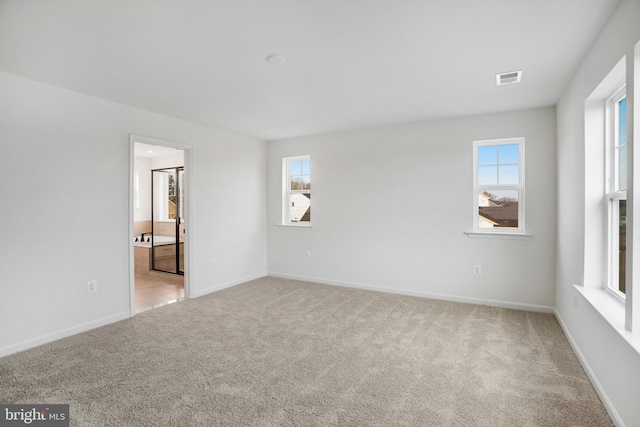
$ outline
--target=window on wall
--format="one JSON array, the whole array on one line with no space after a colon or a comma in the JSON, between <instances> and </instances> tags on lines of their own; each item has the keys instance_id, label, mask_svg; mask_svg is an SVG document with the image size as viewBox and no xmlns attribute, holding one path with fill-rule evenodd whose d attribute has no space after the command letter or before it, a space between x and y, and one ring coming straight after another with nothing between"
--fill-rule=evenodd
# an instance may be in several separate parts
<instances>
[{"instance_id":1,"label":"window on wall","mask_svg":"<svg viewBox=\"0 0 640 427\"><path fill-rule=\"evenodd\" d=\"M474 141L474 210L473 219L475 232L499 232L524 233L524 138L511 138L509 139L478 141Z\"/></svg>"},{"instance_id":2,"label":"window on wall","mask_svg":"<svg viewBox=\"0 0 640 427\"><path fill-rule=\"evenodd\" d=\"M283 158L283 224L288 225L310 225L311 221L311 156L298 156Z\"/></svg>"},{"instance_id":3,"label":"window on wall","mask_svg":"<svg viewBox=\"0 0 640 427\"><path fill-rule=\"evenodd\" d=\"M626 293L626 243L627 181L627 159L626 92L624 86L607 101L607 115L609 119L607 137L608 166L607 171L607 189L606 199L608 210L607 220L608 224L608 287L621 296Z\"/></svg>"},{"instance_id":4,"label":"window on wall","mask_svg":"<svg viewBox=\"0 0 640 427\"><path fill-rule=\"evenodd\" d=\"M184 194L183 190L184 172L183 168L171 168L169 169L160 169L152 170L152 181L153 197L154 201L153 206L153 210L156 220L161 221L172 221L179 217L181 221L184 216L183 211Z\"/></svg>"}]
</instances>

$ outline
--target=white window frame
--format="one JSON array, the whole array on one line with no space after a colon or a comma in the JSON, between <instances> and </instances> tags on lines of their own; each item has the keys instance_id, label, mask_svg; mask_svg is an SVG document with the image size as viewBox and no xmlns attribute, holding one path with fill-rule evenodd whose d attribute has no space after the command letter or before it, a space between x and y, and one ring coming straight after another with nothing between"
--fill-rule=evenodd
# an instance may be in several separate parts
<instances>
[{"instance_id":1,"label":"white window frame","mask_svg":"<svg viewBox=\"0 0 640 427\"><path fill-rule=\"evenodd\" d=\"M606 134L606 189L605 199L607 207L607 260L606 265L607 269L606 288L619 298L625 299L625 295L619 289L619 200L627 200L627 190L620 190L619 173L619 157L617 153L619 146L619 115L617 104L626 97L626 85L617 91L607 100L605 112Z\"/></svg>"},{"instance_id":2,"label":"white window frame","mask_svg":"<svg viewBox=\"0 0 640 427\"><path fill-rule=\"evenodd\" d=\"M512 138L474 141L473 144L473 232L481 234L525 234L525 147L525 137L516 137ZM519 158L518 171L519 183L515 185L482 185L478 184L478 148L486 146L513 145L511 144L517 144L519 149ZM518 227L505 227L481 228L479 225L480 218L479 213L479 197L480 191L490 191L493 190L518 190Z\"/></svg>"},{"instance_id":3,"label":"white window frame","mask_svg":"<svg viewBox=\"0 0 640 427\"><path fill-rule=\"evenodd\" d=\"M291 177L291 164L293 161L304 160L308 160L311 162L311 155L304 155L302 156L284 157L282 171L283 171L282 180L282 225L297 227L308 227L312 226L312 221L296 222L289 221L290 215L291 199L292 195L306 193L311 194L311 189L301 190L291 190L289 185ZM312 177L312 169L310 165L310 174Z\"/></svg>"}]
</instances>

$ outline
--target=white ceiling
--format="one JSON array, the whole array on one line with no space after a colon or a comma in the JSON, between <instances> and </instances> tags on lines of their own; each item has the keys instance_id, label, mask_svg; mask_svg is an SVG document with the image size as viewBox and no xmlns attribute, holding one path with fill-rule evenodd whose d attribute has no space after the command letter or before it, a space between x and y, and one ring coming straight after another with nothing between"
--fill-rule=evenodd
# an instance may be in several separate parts
<instances>
[{"instance_id":1,"label":"white ceiling","mask_svg":"<svg viewBox=\"0 0 640 427\"><path fill-rule=\"evenodd\" d=\"M619 0L105 0L0 0L0 70L5 72L168 115L269 140L387 124L555 105L562 91ZM522 83L497 87L494 74L523 69ZM273 53L285 56L283 64L270 64L265 58Z\"/></svg>"}]
</instances>

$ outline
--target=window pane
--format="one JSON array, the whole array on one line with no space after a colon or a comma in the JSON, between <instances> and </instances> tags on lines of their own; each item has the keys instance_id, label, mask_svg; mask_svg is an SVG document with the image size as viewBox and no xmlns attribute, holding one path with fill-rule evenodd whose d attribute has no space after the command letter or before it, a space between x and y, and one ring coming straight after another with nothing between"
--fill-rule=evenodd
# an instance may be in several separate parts
<instances>
[{"instance_id":1,"label":"window pane","mask_svg":"<svg viewBox=\"0 0 640 427\"><path fill-rule=\"evenodd\" d=\"M479 146L478 149L478 158L477 156L478 165L493 165L497 164L497 146Z\"/></svg>"},{"instance_id":2,"label":"window pane","mask_svg":"<svg viewBox=\"0 0 640 427\"><path fill-rule=\"evenodd\" d=\"M517 185L519 182L518 165L509 165L507 166L499 166L499 172L498 183L501 185Z\"/></svg>"},{"instance_id":3,"label":"window pane","mask_svg":"<svg viewBox=\"0 0 640 427\"><path fill-rule=\"evenodd\" d=\"M479 221L478 225L480 229L495 228L518 228L518 202L519 204L518 190L497 190L480 191L478 195L479 199Z\"/></svg>"},{"instance_id":4,"label":"window pane","mask_svg":"<svg viewBox=\"0 0 640 427\"><path fill-rule=\"evenodd\" d=\"M627 144L618 147L618 191L627 191Z\"/></svg>"},{"instance_id":5,"label":"window pane","mask_svg":"<svg viewBox=\"0 0 640 427\"><path fill-rule=\"evenodd\" d=\"M295 194L291 194L289 199L290 205L289 213L290 215L290 222L310 222L310 193L297 193Z\"/></svg>"},{"instance_id":6,"label":"window pane","mask_svg":"<svg viewBox=\"0 0 640 427\"><path fill-rule=\"evenodd\" d=\"M311 186L310 175L304 175L300 177L301 181L301 189L310 190L311 188Z\"/></svg>"},{"instance_id":7,"label":"window pane","mask_svg":"<svg viewBox=\"0 0 640 427\"><path fill-rule=\"evenodd\" d=\"M618 290L624 294L626 290L626 200L619 200L618 219L618 229L619 235L618 246Z\"/></svg>"},{"instance_id":8,"label":"window pane","mask_svg":"<svg viewBox=\"0 0 640 427\"><path fill-rule=\"evenodd\" d=\"M478 175L477 179L478 181L478 185L497 185L497 166L478 166Z\"/></svg>"},{"instance_id":9,"label":"window pane","mask_svg":"<svg viewBox=\"0 0 640 427\"><path fill-rule=\"evenodd\" d=\"M290 173L292 176L295 175L301 175L302 173L302 161L297 160L295 161L291 161L290 168Z\"/></svg>"},{"instance_id":10,"label":"window pane","mask_svg":"<svg viewBox=\"0 0 640 427\"><path fill-rule=\"evenodd\" d=\"M184 220L184 170L179 170L178 174L179 194L180 194L178 206L179 206L179 210L178 214L181 219L181 222L185 221Z\"/></svg>"},{"instance_id":11,"label":"window pane","mask_svg":"<svg viewBox=\"0 0 640 427\"><path fill-rule=\"evenodd\" d=\"M626 111L626 98L625 98L618 102L618 119L619 123L618 124L619 140L618 145L622 145L627 143L627 134Z\"/></svg>"},{"instance_id":12,"label":"window pane","mask_svg":"<svg viewBox=\"0 0 640 427\"><path fill-rule=\"evenodd\" d=\"M500 145L498 148L498 158L499 164L519 164L519 148L518 144L509 144L507 145Z\"/></svg>"},{"instance_id":13,"label":"window pane","mask_svg":"<svg viewBox=\"0 0 640 427\"><path fill-rule=\"evenodd\" d=\"M290 189L293 190L301 190L302 188L302 180L301 176L292 176L291 179L291 184Z\"/></svg>"},{"instance_id":14,"label":"window pane","mask_svg":"<svg viewBox=\"0 0 640 427\"><path fill-rule=\"evenodd\" d=\"M306 175L310 175L310 160L305 160L301 162L301 174Z\"/></svg>"}]
</instances>

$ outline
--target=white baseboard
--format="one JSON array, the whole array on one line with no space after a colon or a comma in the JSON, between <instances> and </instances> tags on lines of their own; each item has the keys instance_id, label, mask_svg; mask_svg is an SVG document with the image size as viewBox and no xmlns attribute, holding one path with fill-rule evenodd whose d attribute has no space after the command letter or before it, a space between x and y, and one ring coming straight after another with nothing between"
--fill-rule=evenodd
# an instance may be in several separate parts
<instances>
[{"instance_id":1,"label":"white baseboard","mask_svg":"<svg viewBox=\"0 0 640 427\"><path fill-rule=\"evenodd\" d=\"M604 405L607 412L616 426L619 427L625 427L624 423L618 414L604 389L575 341L570 333L558 311L554 308L554 314L573 350L581 364Z\"/></svg>"},{"instance_id":2,"label":"white baseboard","mask_svg":"<svg viewBox=\"0 0 640 427\"><path fill-rule=\"evenodd\" d=\"M235 280L222 284L195 291L192 296L192 298L196 298L204 295L222 290L245 282L268 276L268 272L262 272L239 279Z\"/></svg>"},{"instance_id":3,"label":"white baseboard","mask_svg":"<svg viewBox=\"0 0 640 427\"><path fill-rule=\"evenodd\" d=\"M32 348L67 337L112 323L129 318L130 314L128 311L109 316L93 321L51 333L38 337L0 348L0 357L2 357Z\"/></svg>"},{"instance_id":4,"label":"white baseboard","mask_svg":"<svg viewBox=\"0 0 640 427\"><path fill-rule=\"evenodd\" d=\"M389 293L427 298L466 303L528 311L548 313L554 313L553 307L530 304L526 304L495 300L484 299L426 292L394 288L384 287L373 285L331 280L314 277L294 275L270 271L269 276L298 280L318 283L338 286Z\"/></svg>"}]
</instances>

